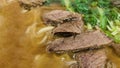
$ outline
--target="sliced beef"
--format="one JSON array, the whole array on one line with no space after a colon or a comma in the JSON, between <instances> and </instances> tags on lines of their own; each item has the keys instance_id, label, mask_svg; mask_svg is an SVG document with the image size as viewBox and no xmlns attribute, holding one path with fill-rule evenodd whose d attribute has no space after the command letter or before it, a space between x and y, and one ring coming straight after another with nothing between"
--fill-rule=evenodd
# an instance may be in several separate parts
<instances>
[{"instance_id":1,"label":"sliced beef","mask_svg":"<svg viewBox=\"0 0 120 68\"><path fill-rule=\"evenodd\" d=\"M112 46L117 55L120 56L120 44L113 43Z\"/></svg>"},{"instance_id":2,"label":"sliced beef","mask_svg":"<svg viewBox=\"0 0 120 68\"><path fill-rule=\"evenodd\" d=\"M47 49L49 50L47 51L53 52L68 51L74 51L74 52L82 50L90 49L99 48L112 42L112 40L110 39L101 32L102 31L97 30L96 31L92 31L87 33L83 33L79 35L75 36L77 37L62 38L57 39L48 45Z\"/></svg>"},{"instance_id":3,"label":"sliced beef","mask_svg":"<svg viewBox=\"0 0 120 68\"><path fill-rule=\"evenodd\" d=\"M45 23L45 24L49 24L55 26L56 26L63 23L72 21L76 21L77 20L78 21L79 19L80 21L82 16L80 14L74 13L68 11L60 10L54 10L48 13L44 14L43 19Z\"/></svg>"},{"instance_id":4,"label":"sliced beef","mask_svg":"<svg viewBox=\"0 0 120 68\"><path fill-rule=\"evenodd\" d=\"M79 34L83 31L84 27L83 28L84 24L82 20L82 16L80 14L74 13L68 11L60 10L54 10L50 12L45 14L43 17L44 22L49 25L55 26L57 28L53 29L53 34L57 36L64 37L68 37Z\"/></svg>"},{"instance_id":5,"label":"sliced beef","mask_svg":"<svg viewBox=\"0 0 120 68\"><path fill-rule=\"evenodd\" d=\"M76 22L71 22L62 24L54 29L53 30L53 34L59 36L63 37L67 37L71 36L82 33L84 30L84 26L83 28L84 25L82 21L74 21Z\"/></svg>"},{"instance_id":6,"label":"sliced beef","mask_svg":"<svg viewBox=\"0 0 120 68\"><path fill-rule=\"evenodd\" d=\"M105 50L104 49L100 49L98 50L93 50L82 52L76 53L75 56L76 61L79 61L77 62L79 63L75 64L70 65L70 68L116 68L116 65L114 63L107 59L105 52Z\"/></svg>"},{"instance_id":7,"label":"sliced beef","mask_svg":"<svg viewBox=\"0 0 120 68\"><path fill-rule=\"evenodd\" d=\"M94 50L83 52L76 53L75 56L76 61L78 61L79 68L105 68L106 63L107 59L105 52L102 48L102 51L101 49L99 50Z\"/></svg>"},{"instance_id":8,"label":"sliced beef","mask_svg":"<svg viewBox=\"0 0 120 68\"><path fill-rule=\"evenodd\" d=\"M19 0L20 6L27 10L31 10L31 8L34 8L40 6L42 6L48 1L44 0Z\"/></svg>"}]
</instances>

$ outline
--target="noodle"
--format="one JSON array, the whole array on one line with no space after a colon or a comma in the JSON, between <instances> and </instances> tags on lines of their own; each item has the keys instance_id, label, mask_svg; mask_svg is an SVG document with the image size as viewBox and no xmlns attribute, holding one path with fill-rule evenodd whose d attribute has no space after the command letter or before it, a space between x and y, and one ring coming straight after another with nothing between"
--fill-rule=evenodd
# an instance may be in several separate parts
<instances>
[{"instance_id":1,"label":"noodle","mask_svg":"<svg viewBox=\"0 0 120 68\"><path fill-rule=\"evenodd\" d=\"M47 32L53 29L55 27L50 26L46 26L48 27L45 27L41 29L37 32L37 34L41 34L42 33Z\"/></svg>"}]
</instances>

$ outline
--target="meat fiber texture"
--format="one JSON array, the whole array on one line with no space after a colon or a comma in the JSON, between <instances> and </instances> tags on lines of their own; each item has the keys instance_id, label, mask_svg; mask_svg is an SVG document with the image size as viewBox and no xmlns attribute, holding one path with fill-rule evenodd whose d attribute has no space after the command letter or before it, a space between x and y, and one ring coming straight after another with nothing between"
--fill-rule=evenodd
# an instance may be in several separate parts
<instances>
[{"instance_id":1,"label":"meat fiber texture","mask_svg":"<svg viewBox=\"0 0 120 68\"><path fill-rule=\"evenodd\" d=\"M109 60L108 59L105 52L105 49L99 49L97 50L89 50L81 52L75 53L74 58L77 62L77 63L72 64L71 63L70 68L116 68L116 65L112 62Z\"/></svg>"},{"instance_id":2,"label":"meat fiber texture","mask_svg":"<svg viewBox=\"0 0 120 68\"><path fill-rule=\"evenodd\" d=\"M104 50L91 50L93 51L80 52L75 55L75 58L78 62L80 68L105 68L105 66L107 59L106 55Z\"/></svg>"},{"instance_id":3,"label":"meat fiber texture","mask_svg":"<svg viewBox=\"0 0 120 68\"><path fill-rule=\"evenodd\" d=\"M48 25L49 24L54 26L58 26L56 25L64 23L77 20L81 20L82 18L82 16L81 15L77 13L73 13L68 11L62 10L54 10L52 11L47 13L43 15L43 17L44 23Z\"/></svg>"},{"instance_id":4,"label":"meat fiber texture","mask_svg":"<svg viewBox=\"0 0 120 68\"><path fill-rule=\"evenodd\" d=\"M98 30L94 30L96 31L92 31L85 33L81 33L83 34L78 35L75 37L61 38L55 40L49 44L48 45L47 50L51 52L59 52L62 51L60 52L67 51L75 51L73 52L84 50L90 49L94 49L106 46L106 45L111 43L113 41L105 35L100 31Z\"/></svg>"},{"instance_id":5,"label":"meat fiber texture","mask_svg":"<svg viewBox=\"0 0 120 68\"><path fill-rule=\"evenodd\" d=\"M54 10L50 12L49 12L45 14L44 13L43 19L45 24L55 26L55 27L52 32L54 36L55 35L57 36L66 37L73 36L73 35L82 33L84 30L84 24L82 20L82 16L81 15L77 13L73 13L68 11L60 10Z\"/></svg>"}]
</instances>

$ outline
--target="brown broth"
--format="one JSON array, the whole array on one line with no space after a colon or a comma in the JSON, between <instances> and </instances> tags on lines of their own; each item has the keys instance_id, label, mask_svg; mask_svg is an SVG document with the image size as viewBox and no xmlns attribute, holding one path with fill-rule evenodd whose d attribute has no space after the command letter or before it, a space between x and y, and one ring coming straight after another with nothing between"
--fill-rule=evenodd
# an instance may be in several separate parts
<instances>
[{"instance_id":1,"label":"brown broth","mask_svg":"<svg viewBox=\"0 0 120 68\"><path fill-rule=\"evenodd\" d=\"M38 44L38 42L42 39L42 35L40 38L37 38L33 36L30 33L26 34L26 32L29 27L35 23L37 23L36 30L38 29L38 30L43 27L45 27L46 26L42 24L43 22L40 16L45 13L55 9L64 9L64 8L58 5L55 5L51 7L45 7L37 8L28 12L24 13L20 12L23 10L21 9L17 2L14 2L7 5L0 7L0 68L67 68L67 62L72 61L74 61L67 55L57 56L53 54L47 53L45 49L46 49L46 45L44 44ZM106 48L108 56L108 58L114 62L117 66L117 68L120 68L120 58L114 54L112 50L110 48Z\"/></svg>"}]
</instances>

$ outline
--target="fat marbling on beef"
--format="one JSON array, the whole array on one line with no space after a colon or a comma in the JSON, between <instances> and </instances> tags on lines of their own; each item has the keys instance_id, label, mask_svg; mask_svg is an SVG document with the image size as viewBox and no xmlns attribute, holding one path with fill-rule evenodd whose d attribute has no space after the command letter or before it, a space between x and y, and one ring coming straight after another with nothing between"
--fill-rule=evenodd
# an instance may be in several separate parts
<instances>
[{"instance_id":1,"label":"fat marbling on beef","mask_svg":"<svg viewBox=\"0 0 120 68\"><path fill-rule=\"evenodd\" d=\"M61 38L57 39L51 43L49 44L48 45L47 50L51 52L55 52L66 51L75 51L73 52L77 51L84 50L88 49L99 48L112 42L112 40L105 35L99 30L94 30L96 31L92 31L85 33L81 33L83 34L78 35L75 37Z\"/></svg>"}]
</instances>

